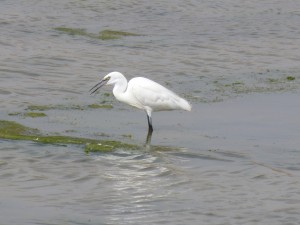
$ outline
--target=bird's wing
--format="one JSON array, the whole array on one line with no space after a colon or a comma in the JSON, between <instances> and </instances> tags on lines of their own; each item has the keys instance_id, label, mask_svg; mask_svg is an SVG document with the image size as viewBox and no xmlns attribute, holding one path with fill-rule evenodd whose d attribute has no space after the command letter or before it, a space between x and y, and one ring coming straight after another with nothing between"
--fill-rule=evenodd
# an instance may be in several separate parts
<instances>
[{"instance_id":1,"label":"bird's wing","mask_svg":"<svg viewBox=\"0 0 300 225\"><path fill-rule=\"evenodd\" d=\"M180 109L180 103L182 99L174 93L161 85L153 81L146 78L140 77L136 77L138 78L134 78L129 82L129 86L131 90L132 94L137 100L139 103L145 107L149 107L154 111Z\"/></svg>"}]
</instances>

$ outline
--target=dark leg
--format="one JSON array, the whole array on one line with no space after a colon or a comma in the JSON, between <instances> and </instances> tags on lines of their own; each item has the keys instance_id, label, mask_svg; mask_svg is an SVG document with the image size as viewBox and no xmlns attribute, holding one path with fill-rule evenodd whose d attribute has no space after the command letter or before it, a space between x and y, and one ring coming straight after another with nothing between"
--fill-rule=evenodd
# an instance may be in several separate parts
<instances>
[{"instance_id":1,"label":"dark leg","mask_svg":"<svg viewBox=\"0 0 300 225\"><path fill-rule=\"evenodd\" d=\"M151 130L149 127L147 135L146 142L145 144L150 146L151 142L152 135L153 129Z\"/></svg>"},{"instance_id":2,"label":"dark leg","mask_svg":"<svg viewBox=\"0 0 300 225\"><path fill-rule=\"evenodd\" d=\"M147 114L148 126L148 131L146 141L146 145L150 145L151 141L152 134L153 130L152 121L151 117Z\"/></svg>"},{"instance_id":3,"label":"dark leg","mask_svg":"<svg viewBox=\"0 0 300 225\"><path fill-rule=\"evenodd\" d=\"M151 139L153 131L152 120L151 116L151 112L148 112L147 110L147 115L148 127L148 131L146 141L146 145L149 146L150 146L151 142Z\"/></svg>"},{"instance_id":4,"label":"dark leg","mask_svg":"<svg viewBox=\"0 0 300 225\"><path fill-rule=\"evenodd\" d=\"M147 114L148 126L148 133L151 132L152 134L153 130L152 121L151 117Z\"/></svg>"}]
</instances>

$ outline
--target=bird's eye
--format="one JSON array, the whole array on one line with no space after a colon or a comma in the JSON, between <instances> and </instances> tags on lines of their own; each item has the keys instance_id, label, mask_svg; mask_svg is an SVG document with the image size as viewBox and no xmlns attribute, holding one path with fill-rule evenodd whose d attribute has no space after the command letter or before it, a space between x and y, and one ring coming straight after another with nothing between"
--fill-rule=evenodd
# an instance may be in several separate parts
<instances>
[{"instance_id":1,"label":"bird's eye","mask_svg":"<svg viewBox=\"0 0 300 225\"><path fill-rule=\"evenodd\" d=\"M108 77L105 77L104 79L105 81L110 79L109 75Z\"/></svg>"}]
</instances>

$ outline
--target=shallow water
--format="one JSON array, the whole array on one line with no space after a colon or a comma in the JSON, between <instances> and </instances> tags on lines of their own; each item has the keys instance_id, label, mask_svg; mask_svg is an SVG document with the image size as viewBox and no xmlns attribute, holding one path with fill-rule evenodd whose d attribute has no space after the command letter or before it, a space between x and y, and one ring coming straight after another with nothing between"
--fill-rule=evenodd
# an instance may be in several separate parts
<instances>
[{"instance_id":1,"label":"shallow water","mask_svg":"<svg viewBox=\"0 0 300 225\"><path fill-rule=\"evenodd\" d=\"M299 164L300 124L299 116L300 58L299 1L255 1L245 2L233 1L166 1L162 3L131 1L124 3L114 3L110 1L56 1L2 1L0 9L0 85L0 120L13 120L25 125L39 129L44 133L57 134L122 141L140 146L140 150L128 151L121 149L108 153L84 153L82 146L70 145L48 145L22 141L0 140L0 224L281 224L298 224L300 220ZM160 82L188 99L193 105L192 112L163 112L153 114L154 131L151 145L145 145L146 133L146 115L115 101L109 88L104 88L97 96L90 96L88 91L100 77L114 70L122 71L127 77L144 76ZM59 32L52 28L62 27L83 28L95 34L104 29L122 30L142 35L104 41L82 36L73 36ZM22 115L28 106L35 105L63 105L63 109L56 108L44 111L47 117L39 118L26 118ZM104 102L113 104L113 109L89 109L86 105ZM9 113L21 113L13 117Z\"/></svg>"},{"instance_id":2,"label":"shallow water","mask_svg":"<svg viewBox=\"0 0 300 225\"><path fill-rule=\"evenodd\" d=\"M102 126L101 132L112 132L115 138L141 145L139 150L126 151L121 149L108 153L95 153L85 154L81 146L45 145L22 141L1 141L1 158L0 165L1 193L1 224L60 224L64 223L81 224L228 224L236 223L243 224L295 224L299 223L300 196L299 187L300 181L299 120L300 106L298 102L298 94L259 94L220 103L204 104L200 107L196 106L187 118L181 118L184 114L175 112L169 115L162 113L155 114L156 127L152 139L152 145L143 145L145 119L137 123L123 126L121 121L145 114L134 112L128 113L123 117L109 123L114 126ZM87 120L85 127L80 124L74 125L87 133L91 132L89 136L98 136L92 131L102 123L92 123ZM133 129L131 138L121 136L128 128ZM181 117L180 125L171 122ZM108 120L120 112L112 112Z\"/></svg>"},{"instance_id":3,"label":"shallow water","mask_svg":"<svg viewBox=\"0 0 300 225\"><path fill-rule=\"evenodd\" d=\"M122 72L128 77L145 76L160 82L196 102L222 100L241 92L246 93L256 91L272 91L299 88L299 79L286 83L285 76L293 76L299 78L299 63L300 53L298 49L300 45L299 12L300 3L296 1L254 1L241 3L235 0L218 2L204 1L189 1L184 3L171 1L160 3L129 1L125 3L115 3L108 1L60 1L53 4L46 1L19 1L17 2L1 1L1 48L0 65L2 89L0 98L2 103L2 108L21 107L26 103L60 103L72 101L78 103L93 102L87 92L100 76L115 70ZM55 27L83 28L95 34L104 29L122 30L137 33L143 36L130 37L109 41L103 41L81 36L71 36L54 30Z\"/></svg>"}]
</instances>

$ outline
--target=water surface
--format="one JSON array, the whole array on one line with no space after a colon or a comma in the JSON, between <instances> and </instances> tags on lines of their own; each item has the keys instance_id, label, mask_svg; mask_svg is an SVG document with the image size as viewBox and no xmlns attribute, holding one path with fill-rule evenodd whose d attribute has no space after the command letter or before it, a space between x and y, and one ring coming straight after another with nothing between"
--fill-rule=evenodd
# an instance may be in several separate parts
<instances>
[{"instance_id":1,"label":"water surface","mask_svg":"<svg viewBox=\"0 0 300 225\"><path fill-rule=\"evenodd\" d=\"M300 45L299 14L300 2L291 0L281 1L168 1L157 3L146 1L127 1L119 4L109 1L12 1L5 0L0 2L0 86L0 119L11 120L39 129L44 133L114 140L138 145L140 150L128 151L121 149L108 153L84 153L82 146L70 145L47 145L23 141L0 140L0 224L195 224L298 224L300 220L299 163L299 127ZM161 83L189 100L193 106L192 112L163 112L153 114L154 131L151 145L145 145L146 131L146 114L114 101L110 88L104 88L97 96L90 96L88 91L104 74L116 70L122 72L129 78L136 76L145 76ZM104 41L84 36L74 36L56 31L55 27L81 28L95 34L104 29L120 30L142 35ZM23 114L29 105L40 105L65 106L44 111L47 116L42 118L25 118ZM113 105L113 109L89 109L87 105L102 102Z\"/></svg>"}]
</instances>

